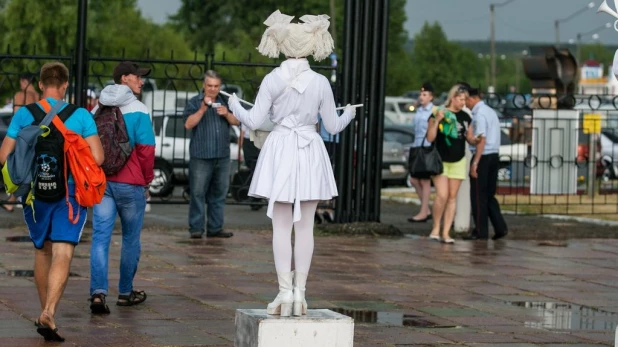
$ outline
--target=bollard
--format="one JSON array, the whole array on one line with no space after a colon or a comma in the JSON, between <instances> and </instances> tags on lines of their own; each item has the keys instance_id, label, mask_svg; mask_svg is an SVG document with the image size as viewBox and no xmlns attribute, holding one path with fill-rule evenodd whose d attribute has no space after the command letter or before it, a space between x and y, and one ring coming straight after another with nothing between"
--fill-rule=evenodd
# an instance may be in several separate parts
<instances>
[{"instance_id":1,"label":"bollard","mask_svg":"<svg viewBox=\"0 0 618 347\"><path fill-rule=\"evenodd\" d=\"M457 208L453 228L456 233L466 233L470 231L471 213L470 181L469 174L470 164L472 157L472 153L468 150L468 146L466 143L466 156L467 162L466 171L467 169L466 179L462 183L457 196Z\"/></svg>"}]
</instances>

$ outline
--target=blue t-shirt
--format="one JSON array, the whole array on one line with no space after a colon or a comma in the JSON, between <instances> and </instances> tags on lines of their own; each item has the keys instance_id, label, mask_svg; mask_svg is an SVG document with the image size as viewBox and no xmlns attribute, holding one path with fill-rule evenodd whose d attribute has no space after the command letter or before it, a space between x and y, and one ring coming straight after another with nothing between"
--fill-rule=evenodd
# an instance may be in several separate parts
<instances>
[{"instance_id":1,"label":"blue t-shirt","mask_svg":"<svg viewBox=\"0 0 618 347\"><path fill-rule=\"evenodd\" d=\"M96 124L91 114L85 108L78 108L64 123L67 129L71 130L85 138L98 134ZM20 107L13 116L7 131L7 136L13 139L16 139L20 130L33 123L34 117L26 107ZM56 100L52 98L45 98L52 107L56 104ZM69 182L73 182L72 175L69 178ZM66 107L65 105L60 111Z\"/></svg>"}]
</instances>

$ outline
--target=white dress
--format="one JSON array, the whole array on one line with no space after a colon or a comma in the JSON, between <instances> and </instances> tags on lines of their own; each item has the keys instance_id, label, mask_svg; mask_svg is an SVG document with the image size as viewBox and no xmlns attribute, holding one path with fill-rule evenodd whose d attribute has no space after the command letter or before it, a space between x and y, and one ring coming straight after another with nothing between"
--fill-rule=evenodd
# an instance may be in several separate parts
<instances>
[{"instance_id":1,"label":"white dress","mask_svg":"<svg viewBox=\"0 0 618 347\"><path fill-rule=\"evenodd\" d=\"M275 127L266 140L260 153L249 191L250 196L269 199L267 214L271 219L274 202L294 203L294 222L301 219L300 202L312 200L329 200L338 195L337 189L329 157L322 139L317 132L318 114L322 116L324 128L333 135L342 131L354 117L353 113L347 111L338 117L331 87L326 77L311 70L307 59L288 59L264 78L260 87L254 107L249 111L245 110L238 101L231 100L230 109L242 124L253 130L258 129L269 116Z\"/></svg>"}]
</instances>

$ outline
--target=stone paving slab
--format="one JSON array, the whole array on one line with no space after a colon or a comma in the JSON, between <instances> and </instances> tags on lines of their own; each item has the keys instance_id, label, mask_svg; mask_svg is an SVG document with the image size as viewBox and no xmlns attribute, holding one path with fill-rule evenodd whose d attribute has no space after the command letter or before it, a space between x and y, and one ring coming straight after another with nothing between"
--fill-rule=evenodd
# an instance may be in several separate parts
<instances>
[{"instance_id":1,"label":"stone paving slab","mask_svg":"<svg viewBox=\"0 0 618 347\"><path fill-rule=\"evenodd\" d=\"M329 308L355 318L355 346L501 346L518 347L541 346L611 346L618 321L618 274L615 270L618 259L618 239L569 239L564 247L541 246L537 240L508 239L495 242L458 242L454 245L444 245L419 237L379 238L356 236L318 236L306 295L311 308ZM110 316L91 316L88 306L90 230L86 229L83 243L77 247L69 282L57 316L58 329L67 339L66 346L233 346L235 310L239 308L263 308L276 295L277 287L271 250L271 234L268 218L245 209L228 209L249 216L242 222L231 221L229 229L236 235L228 240L189 240L183 225L187 218L172 223L185 207L154 206L142 235L142 255L135 288L147 290L148 301L132 308L114 306L117 290L120 236L116 231L112 240L110 258ZM24 226L1 224L8 227L0 230L0 346L49 346L37 335L32 323L40 309L32 277L11 277L11 271L32 270L33 252L31 242L6 242L5 237L27 235Z\"/></svg>"}]
</instances>

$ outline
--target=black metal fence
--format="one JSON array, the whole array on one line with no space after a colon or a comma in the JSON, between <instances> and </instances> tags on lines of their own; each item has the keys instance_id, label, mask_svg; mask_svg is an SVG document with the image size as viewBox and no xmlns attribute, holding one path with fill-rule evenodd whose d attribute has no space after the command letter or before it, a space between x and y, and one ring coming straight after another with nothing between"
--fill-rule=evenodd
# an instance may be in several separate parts
<instances>
[{"instance_id":1,"label":"black metal fence","mask_svg":"<svg viewBox=\"0 0 618 347\"><path fill-rule=\"evenodd\" d=\"M500 168L498 190L499 199L504 209L520 214L559 214L578 215L618 213L618 107L617 98L612 95L576 95L572 97L573 109L555 109L556 97L550 96L537 98L521 95L493 95L485 97L486 103L498 111L501 122Z\"/></svg>"},{"instance_id":2,"label":"black metal fence","mask_svg":"<svg viewBox=\"0 0 618 347\"><path fill-rule=\"evenodd\" d=\"M244 62L227 61L224 54L218 57L214 54L195 55L191 60L175 59L172 51L168 59L153 58L148 56L139 59L124 57L86 56L85 85L87 89L83 93L84 107L90 107L96 105L96 98L90 98L92 92L98 97L100 92L104 87L113 83L112 70L120 61L131 60L143 66L151 68L151 73L145 80L141 98L151 112L156 140L155 178L151 187L152 203L164 203L171 204L188 202L188 171L190 132L185 129L182 115L187 102L201 91L204 73L209 69L216 70L223 78L223 90L252 101L264 76L280 64L275 61L270 63L252 62L250 57ZM20 77L26 72L37 77L41 67L46 63L52 61L60 61L70 68L75 66L71 55L15 55L8 52L0 55L0 94L4 97L2 101L19 105L24 103L13 96L20 90ZM241 127L233 126L230 130L230 149L231 155L229 204L247 204L256 209L264 205L263 201L251 199L247 196L252 174L245 162L243 147L245 141ZM0 115L0 135L3 136L12 115L12 108L5 108ZM315 71L322 72L330 78L337 73L336 68L329 65L311 66ZM75 88L68 88L67 101L75 101ZM338 95L337 84L333 82L333 92Z\"/></svg>"},{"instance_id":3,"label":"black metal fence","mask_svg":"<svg viewBox=\"0 0 618 347\"><path fill-rule=\"evenodd\" d=\"M612 95L576 95L573 100L574 107L570 110L559 110L552 108L555 100L550 96L533 100L528 96L491 94L485 97L485 101L499 113L501 124L500 168L498 194L502 207L518 214L562 214L577 215L618 213L618 98ZM208 69L217 70L224 78L224 89L249 100L253 100L263 76L277 66L277 62L267 63L253 62L249 59L244 62L234 62L213 54L197 55L188 60L175 59L172 52L168 59L151 58L131 59L152 69L143 89L142 100L151 111L156 138L156 177L152 186L153 203L187 203L189 145L189 135L183 127L182 113L188 100L199 93L204 72ZM347 210L340 221L371 219L370 214L375 202L365 198L371 195L367 183L358 184L358 179L373 183L370 188L379 192L382 175L373 169L382 165L382 158L363 154L378 141L382 142L382 135L367 129L383 130L376 125L384 120L378 108L370 112L365 110L358 115L354 126L328 145L340 189L341 198ZM6 53L0 55L0 96L10 99L19 88L19 77L24 71L37 75L44 62L61 61L71 68L75 65L72 55L23 55ZM258 209L264 202L250 200L247 195L251 177L242 146L243 138L240 127L231 129L231 167L229 204L248 204ZM97 95L104 86L113 83L111 75L114 66L127 57L87 56L86 85ZM0 113L0 136L4 135L13 109L3 109ZM333 73L341 81L341 74L331 66L322 65L313 67L331 78ZM332 83L338 101L343 101L340 83ZM68 97L72 101L75 96L74 88L69 88ZM356 97L368 90L355 90Z\"/></svg>"}]
</instances>

